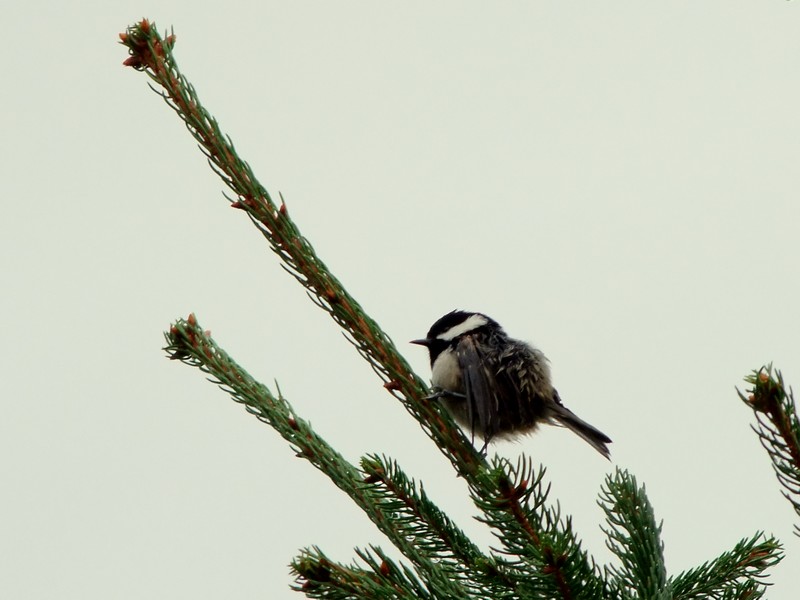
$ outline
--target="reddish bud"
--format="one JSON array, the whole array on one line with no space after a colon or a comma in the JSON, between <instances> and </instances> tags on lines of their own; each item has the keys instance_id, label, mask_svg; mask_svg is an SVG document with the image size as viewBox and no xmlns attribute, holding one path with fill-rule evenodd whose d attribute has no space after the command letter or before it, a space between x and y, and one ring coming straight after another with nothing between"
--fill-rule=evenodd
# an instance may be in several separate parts
<instances>
[{"instance_id":1,"label":"reddish bud","mask_svg":"<svg viewBox=\"0 0 800 600\"><path fill-rule=\"evenodd\" d=\"M292 417L288 418L288 423L289 427L296 431L299 430L299 427L296 420Z\"/></svg>"},{"instance_id":2,"label":"reddish bud","mask_svg":"<svg viewBox=\"0 0 800 600\"><path fill-rule=\"evenodd\" d=\"M398 381L394 380L390 380L392 381L389 381L384 384L384 388L390 391L395 391L401 389L401 385Z\"/></svg>"},{"instance_id":3,"label":"reddish bud","mask_svg":"<svg viewBox=\"0 0 800 600\"><path fill-rule=\"evenodd\" d=\"M230 206L233 208L238 209L242 209L244 210L246 208L244 204L240 201L236 201L232 202Z\"/></svg>"},{"instance_id":4,"label":"reddish bud","mask_svg":"<svg viewBox=\"0 0 800 600\"><path fill-rule=\"evenodd\" d=\"M390 572L390 568L388 563L385 560L381 562L380 568L380 572L384 577L388 576Z\"/></svg>"},{"instance_id":5,"label":"reddish bud","mask_svg":"<svg viewBox=\"0 0 800 600\"><path fill-rule=\"evenodd\" d=\"M759 379L762 383L766 383L769 379L769 377L767 373L763 371L761 371L758 376Z\"/></svg>"},{"instance_id":6,"label":"reddish bud","mask_svg":"<svg viewBox=\"0 0 800 600\"><path fill-rule=\"evenodd\" d=\"M139 25L140 28L143 33L149 33L150 29L150 24L148 20L143 18Z\"/></svg>"},{"instance_id":7,"label":"reddish bud","mask_svg":"<svg viewBox=\"0 0 800 600\"><path fill-rule=\"evenodd\" d=\"M170 49L174 46L176 39L175 33L167 36L164 40L164 44Z\"/></svg>"},{"instance_id":8,"label":"reddish bud","mask_svg":"<svg viewBox=\"0 0 800 600\"><path fill-rule=\"evenodd\" d=\"M211 330L205 330L204 333L205 336L210 338L211 336Z\"/></svg>"},{"instance_id":9,"label":"reddish bud","mask_svg":"<svg viewBox=\"0 0 800 600\"><path fill-rule=\"evenodd\" d=\"M197 325L197 321L196 317L194 313L190 313L190 314L187 319L188 324L193 327Z\"/></svg>"},{"instance_id":10,"label":"reddish bud","mask_svg":"<svg viewBox=\"0 0 800 600\"><path fill-rule=\"evenodd\" d=\"M178 328L174 325L170 327L170 334L174 336L176 336L180 333L179 332Z\"/></svg>"},{"instance_id":11,"label":"reddish bud","mask_svg":"<svg viewBox=\"0 0 800 600\"><path fill-rule=\"evenodd\" d=\"M123 43L127 42L128 36L129 35L125 32L121 32L120 34L119 32L119 37L122 43Z\"/></svg>"},{"instance_id":12,"label":"reddish bud","mask_svg":"<svg viewBox=\"0 0 800 600\"><path fill-rule=\"evenodd\" d=\"M136 56L131 56L121 63L125 66L136 68L142 65L141 57Z\"/></svg>"}]
</instances>

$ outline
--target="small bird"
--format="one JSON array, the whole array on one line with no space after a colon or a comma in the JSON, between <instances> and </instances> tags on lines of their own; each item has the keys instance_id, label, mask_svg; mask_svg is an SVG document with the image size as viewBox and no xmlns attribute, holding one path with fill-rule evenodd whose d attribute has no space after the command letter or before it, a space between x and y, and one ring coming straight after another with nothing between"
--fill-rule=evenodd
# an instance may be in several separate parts
<instances>
[{"instance_id":1,"label":"small bird","mask_svg":"<svg viewBox=\"0 0 800 600\"><path fill-rule=\"evenodd\" d=\"M484 439L483 452L493 438L509 438L533 432L540 423L561 424L584 439L606 458L611 458L608 446L610 438L578 417L563 405L557 391L552 385L548 360L541 351L526 343L509 337L498 323L482 313L455 310L443 316L432 325L426 337L410 342L427 347L430 356L434 394L430 398L439 398L457 422L469 429L473 437L476 433Z\"/></svg>"}]
</instances>

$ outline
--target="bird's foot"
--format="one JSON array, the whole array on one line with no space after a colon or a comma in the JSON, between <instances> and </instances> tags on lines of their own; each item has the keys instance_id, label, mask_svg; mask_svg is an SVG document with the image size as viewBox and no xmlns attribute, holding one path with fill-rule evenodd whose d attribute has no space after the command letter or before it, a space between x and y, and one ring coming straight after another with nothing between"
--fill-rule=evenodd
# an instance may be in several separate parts
<instances>
[{"instance_id":1,"label":"bird's foot","mask_svg":"<svg viewBox=\"0 0 800 600\"><path fill-rule=\"evenodd\" d=\"M466 395L461 393L444 390L439 390L423 398L426 400L438 400L444 398L452 398L462 400L466 400Z\"/></svg>"}]
</instances>

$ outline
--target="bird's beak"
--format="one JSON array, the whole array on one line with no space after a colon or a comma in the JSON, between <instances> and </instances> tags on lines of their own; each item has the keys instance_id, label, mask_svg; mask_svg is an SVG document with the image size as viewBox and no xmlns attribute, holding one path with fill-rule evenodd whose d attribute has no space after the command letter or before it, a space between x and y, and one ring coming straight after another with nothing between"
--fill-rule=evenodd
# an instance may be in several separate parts
<instances>
[{"instance_id":1,"label":"bird's beak","mask_svg":"<svg viewBox=\"0 0 800 600\"><path fill-rule=\"evenodd\" d=\"M424 339L418 339L410 341L410 343L425 346L429 346L432 342L433 341L427 338L422 338Z\"/></svg>"}]
</instances>

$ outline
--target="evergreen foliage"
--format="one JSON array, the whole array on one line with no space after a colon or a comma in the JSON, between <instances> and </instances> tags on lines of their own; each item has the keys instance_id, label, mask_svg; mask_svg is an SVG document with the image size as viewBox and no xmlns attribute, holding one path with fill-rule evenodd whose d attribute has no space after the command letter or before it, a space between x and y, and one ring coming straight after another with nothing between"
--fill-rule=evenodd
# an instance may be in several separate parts
<instances>
[{"instance_id":1,"label":"evergreen foliage","mask_svg":"<svg viewBox=\"0 0 800 600\"><path fill-rule=\"evenodd\" d=\"M771 459L773 468L779 481L783 488L783 493L792 505L797 515L800 516L800 424L792 390L787 390L780 371L774 371L771 364L753 372L744 380L752 386L746 395L739 391L740 398L754 410L757 424L752 427ZM795 533L800 535L800 527L795 523Z\"/></svg>"},{"instance_id":2,"label":"evergreen foliage","mask_svg":"<svg viewBox=\"0 0 800 600\"><path fill-rule=\"evenodd\" d=\"M124 64L148 74L153 88L182 119L212 167L232 193L231 206L244 211L279 258L283 267L305 287L311 300L328 313L382 381L387 391L400 401L463 478L482 521L495 532L500 547L488 550L478 547L427 495L422 484L409 477L392 458L368 454L355 466L344 459L295 412L276 384L274 391L254 379L219 346L191 315L174 323L166 334L168 356L201 370L243 407L284 437L299 457L309 461L355 502L406 558L402 564L390 559L379 546L355 550L357 561L348 566L331 560L317 547L302 550L290 565L297 578L294 588L311 598L536 599L750 599L764 596L766 570L783 558L779 542L760 533L740 541L733 549L695 568L670 577L664 563L662 529L642 487L628 471L618 469L606 479L598 500L606 516L607 544L619 563L600 567L583 548L570 520L550 498L544 470L524 458L515 464L504 458L485 459L436 402L426 402L427 386L412 371L388 337L333 276L289 216L284 202L275 202L199 100L195 90L178 69L172 54L176 35L161 36L154 25L144 19L119 36L130 53ZM757 372L746 381L755 387L743 400L756 412L758 435L767 450L786 496L800 515L800 429L791 392L787 393L779 372L774 379L770 367Z\"/></svg>"}]
</instances>

